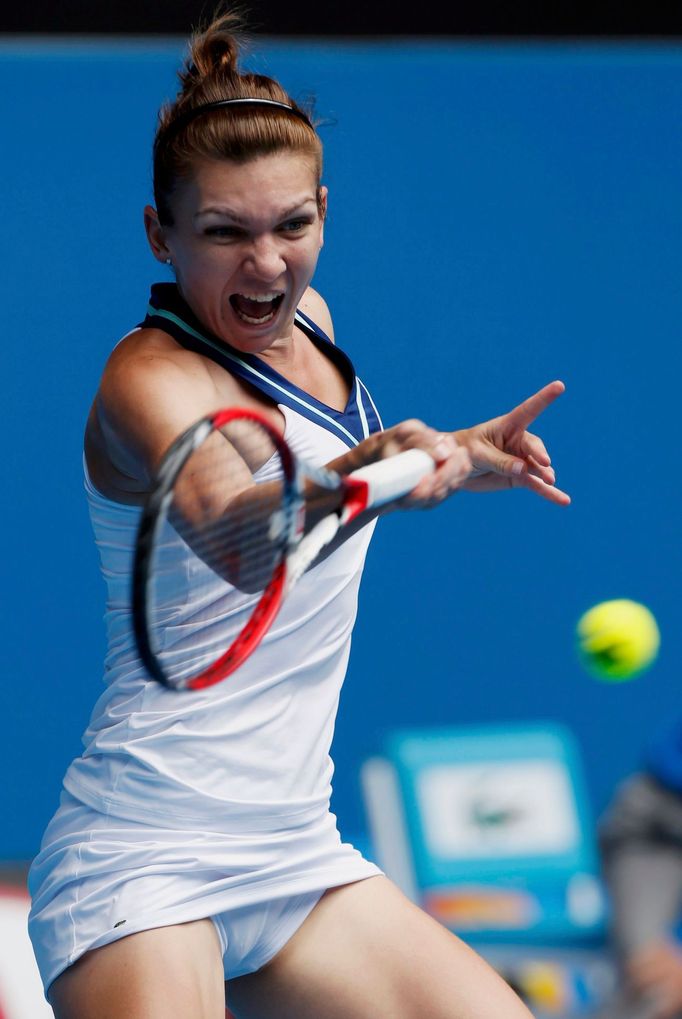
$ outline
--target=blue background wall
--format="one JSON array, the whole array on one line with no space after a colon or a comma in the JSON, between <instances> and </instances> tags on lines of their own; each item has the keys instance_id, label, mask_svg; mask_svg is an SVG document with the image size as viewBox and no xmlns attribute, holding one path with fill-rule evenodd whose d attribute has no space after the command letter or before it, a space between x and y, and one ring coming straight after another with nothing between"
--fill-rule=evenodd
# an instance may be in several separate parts
<instances>
[{"instance_id":1,"label":"blue background wall","mask_svg":"<svg viewBox=\"0 0 682 1019\"><path fill-rule=\"evenodd\" d=\"M601 812L617 781L636 765L644 741L679 710L680 449L679 444L682 47L661 45L305 44L261 42L250 63L281 77L295 96L315 92L326 148L330 209L326 245L316 279L335 316L337 337L373 390L387 423L416 415L442 429L473 423L501 412L557 376L568 388L539 426L574 505L562 510L523 493L460 497L428 516L406 515L381 522L370 557L335 744L335 807L347 835L363 830L357 768L392 726L557 719L579 737L594 813ZM142 317L149 284L160 276L143 237L141 209L150 196L149 154L158 104L172 93L181 44L174 40L112 46L3 44L0 49L2 293L4 611L2 639L2 857L19 860L33 855L101 683L103 593L82 490L80 457L83 425L103 364L114 341ZM663 632L662 656L652 672L629 684L609 687L585 676L573 655L577 615L598 600L622 596L642 600L656 612Z\"/></svg>"}]
</instances>

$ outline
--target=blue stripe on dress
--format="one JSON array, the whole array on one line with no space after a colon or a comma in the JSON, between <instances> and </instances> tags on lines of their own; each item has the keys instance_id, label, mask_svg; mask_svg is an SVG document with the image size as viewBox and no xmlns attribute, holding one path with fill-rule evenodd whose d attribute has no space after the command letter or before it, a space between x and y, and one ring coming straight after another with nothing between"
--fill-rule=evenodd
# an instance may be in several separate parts
<instances>
[{"instance_id":1,"label":"blue stripe on dress","mask_svg":"<svg viewBox=\"0 0 682 1019\"><path fill-rule=\"evenodd\" d=\"M351 448L372 432L381 430L381 422L365 386L357 378L351 361L306 314L296 311L296 323L316 345L336 366L349 384L350 392L348 403L342 412L325 404L298 387L257 356L236 350L206 331L179 294L175 284L154 284L146 318L142 325L146 327L156 327L168 333L184 347L208 357L226 369L231 374L244 380L278 404L283 404L338 436Z\"/></svg>"}]
</instances>

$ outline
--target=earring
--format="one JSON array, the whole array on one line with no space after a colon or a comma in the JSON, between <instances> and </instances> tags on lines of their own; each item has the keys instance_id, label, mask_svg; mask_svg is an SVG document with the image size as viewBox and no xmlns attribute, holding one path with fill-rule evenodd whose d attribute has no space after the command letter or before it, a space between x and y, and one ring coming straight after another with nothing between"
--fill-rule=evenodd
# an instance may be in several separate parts
<instances>
[{"instance_id":1,"label":"earring","mask_svg":"<svg viewBox=\"0 0 682 1019\"><path fill-rule=\"evenodd\" d=\"M172 265L172 260L169 256L165 261L165 264L170 265Z\"/></svg>"}]
</instances>

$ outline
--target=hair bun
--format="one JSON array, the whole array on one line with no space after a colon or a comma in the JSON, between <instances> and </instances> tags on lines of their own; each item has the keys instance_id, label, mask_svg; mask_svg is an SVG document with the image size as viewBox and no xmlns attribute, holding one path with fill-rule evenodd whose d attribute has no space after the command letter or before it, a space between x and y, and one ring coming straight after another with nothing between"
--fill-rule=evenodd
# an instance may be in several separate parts
<instances>
[{"instance_id":1,"label":"hair bun","mask_svg":"<svg viewBox=\"0 0 682 1019\"><path fill-rule=\"evenodd\" d=\"M217 77L231 76L238 73L239 67L240 41L238 33L243 23L239 15L233 12L228 12L218 17L204 29L194 34L190 41L190 51L183 70L179 74L184 93L194 89L206 79Z\"/></svg>"},{"instance_id":2,"label":"hair bun","mask_svg":"<svg viewBox=\"0 0 682 1019\"><path fill-rule=\"evenodd\" d=\"M245 41L241 12L224 11L191 36L182 69L178 73L181 86L174 101L165 103L160 110L153 152L153 187L159 221L164 227L173 224L173 197L179 181L192 177L199 159L226 160L242 163L260 156L284 152L298 153L314 170L318 190L322 169L322 145L309 114L289 96L288 92L277 80L255 72L241 70L239 64Z\"/></svg>"}]
</instances>

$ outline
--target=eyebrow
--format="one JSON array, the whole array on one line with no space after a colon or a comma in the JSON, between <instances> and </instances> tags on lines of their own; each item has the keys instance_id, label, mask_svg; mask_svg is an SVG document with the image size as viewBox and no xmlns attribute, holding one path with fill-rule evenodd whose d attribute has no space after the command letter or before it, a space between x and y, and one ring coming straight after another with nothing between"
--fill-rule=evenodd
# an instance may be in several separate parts
<instances>
[{"instance_id":1,"label":"eyebrow","mask_svg":"<svg viewBox=\"0 0 682 1019\"><path fill-rule=\"evenodd\" d=\"M193 219L196 220L210 214L216 214L225 216L229 218L235 223L239 225L248 225L248 221L227 206L208 206L195 213ZM298 211L301 211L308 204L317 204L316 199L312 196L297 203L276 216L278 221L285 220Z\"/></svg>"}]
</instances>

